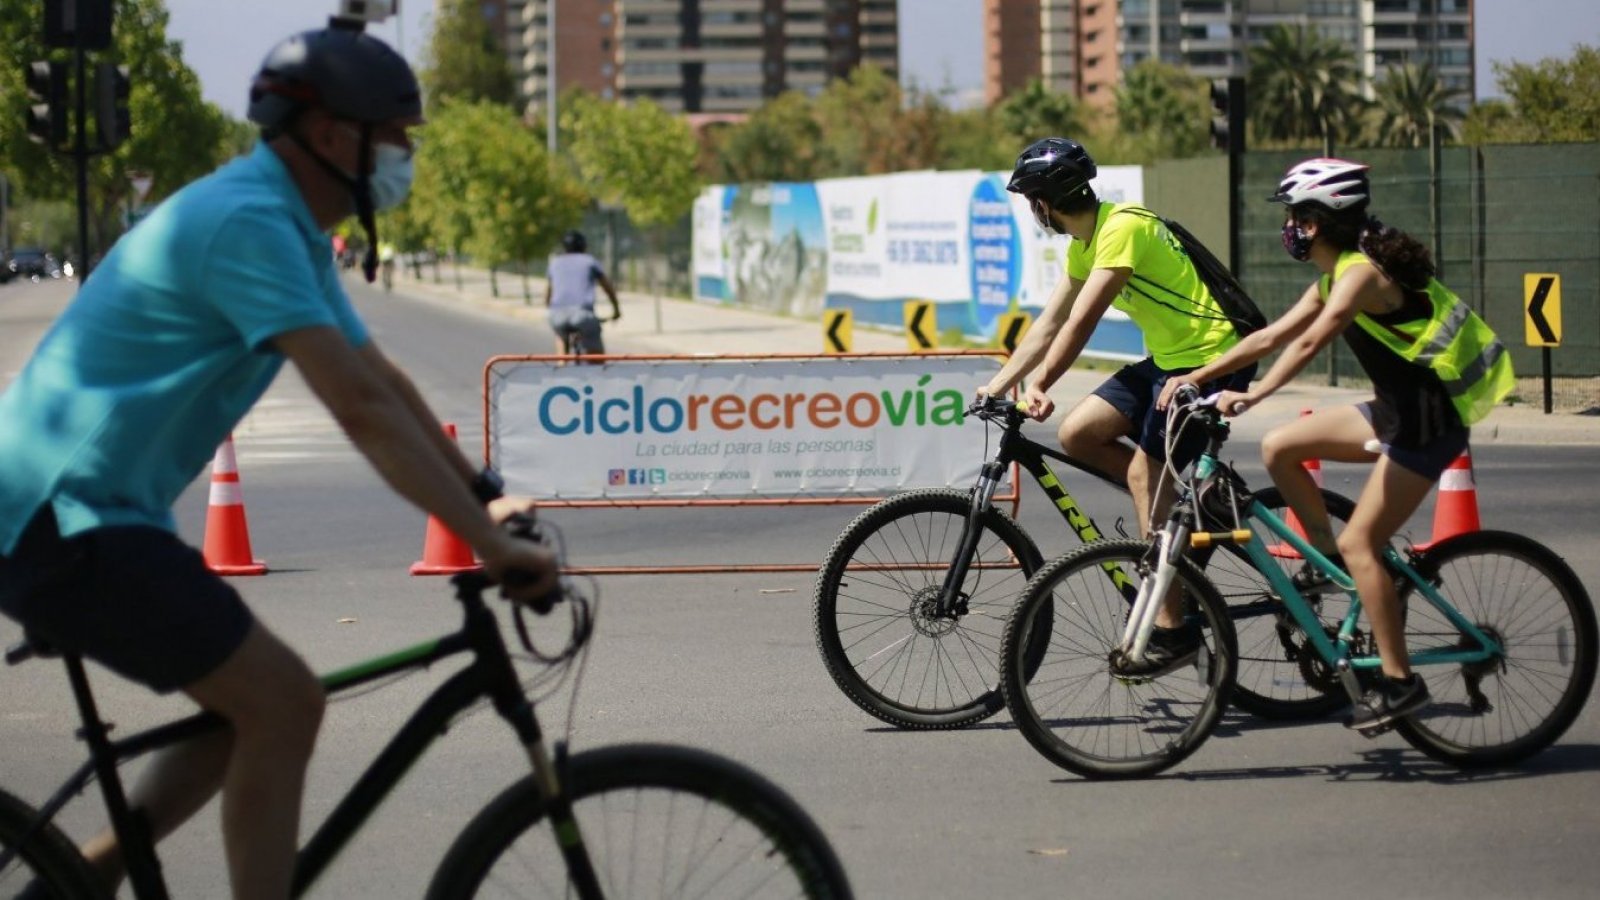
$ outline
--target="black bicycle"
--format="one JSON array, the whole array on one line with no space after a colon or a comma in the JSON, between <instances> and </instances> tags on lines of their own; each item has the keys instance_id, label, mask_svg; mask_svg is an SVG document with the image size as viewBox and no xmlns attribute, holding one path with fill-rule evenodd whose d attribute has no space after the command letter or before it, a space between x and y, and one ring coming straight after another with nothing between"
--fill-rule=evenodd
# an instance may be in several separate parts
<instances>
[{"instance_id":1,"label":"black bicycle","mask_svg":"<svg viewBox=\"0 0 1600 900\"><path fill-rule=\"evenodd\" d=\"M426 698L297 855L293 894L302 897L426 749L460 715L487 700L515 734L530 760L532 773L504 790L469 822L443 858L424 896L433 900L487 896L611 898L650 897L768 897L851 898L845 872L823 833L799 805L772 782L747 767L698 749L652 744L618 745L569 755L564 740L547 745L529 695L530 685L560 684L580 663L593 627L594 604L566 580L560 597L532 606L543 615L563 601L572 614L572 631L560 652L544 653L531 641L520 604L510 607L524 654L544 668L525 685L501 631L500 619L482 598L493 583L479 572L451 578L465 617L461 630L327 675L321 680L332 696L465 653L473 660ZM110 896L82 856L52 821L66 803L97 779L127 861L133 894L142 900L168 897L152 841L141 817L130 812L118 775L118 763L225 725L216 715L200 714L113 741L96 708L81 658L62 653L81 717L90 757L38 810L0 790L0 897L11 897L26 888L53 898L104 898ZM26 639L5 654L9 665L52 652L38 642Z\"/></svg>"},{"instance_id":2,"label":"black bicycle","mask_svg":"<svg viewBox=\"0 0 1600 900\"><path fill-rule=\"evenodd\" d=\"M1003 629L1014 604L1044 560L1034 540L992 501L1013 463L1031 475L1082 543L1104 536L1049 466L1046 458L1065 463L1125 492L1126 484L1021 433L1026 416L1014 402L985 397L966 412L1000 427L998 446L971 489L938 488L914 490L885 499L860 513L837 538L819 570L814 593L814 634L827 670L846 696L868 713L898 727L916 729L957 728L984 720L1004 707L999 664ZM1347 702L1304 678L1293 625L1270 583L1239 548L1230 546L1194 555L1226 602L1238 636L1238 674L1232 701L1241 709L1265 718L1298 719L1326 716ZM1340 494L1322 491L1334 523L1348 521L1355 504ZM1270 549L1283 570L1302 562L1299 552L1282 543ZM1254 493L1267 509L1284 512L1288 507L1275 487ZM1328 605L1339 608L1348 599L1330 596ZM1049 622L1044 620L1035 634L1049 635ZM1042 642L1031 658L1034 665L1045 651Z\"/></svg>"}]
</instances>

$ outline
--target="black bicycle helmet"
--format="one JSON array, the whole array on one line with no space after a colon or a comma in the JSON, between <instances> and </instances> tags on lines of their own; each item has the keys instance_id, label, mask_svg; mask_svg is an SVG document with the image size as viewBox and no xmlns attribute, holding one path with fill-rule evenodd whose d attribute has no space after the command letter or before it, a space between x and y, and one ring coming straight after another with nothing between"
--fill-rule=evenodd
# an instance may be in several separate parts
<instances>
[{"instance_id":1,"label":"black bicycle helmet","mask_svg":"<svg viewBox=\"0 0 1600 900\"><path fill-rule=\"evenodd\" d=\"M1032 199L1037 198L1052 206L1059 206L1064 199L1087 186L1097 173L1096 165L1085 149L1076 141L1058 137L1049 137L1037 141L1030 145L1018 156L1007 190Z\"/></svg>"},{"instance_id":2,"label":"black bicycle helmet","mask_svg":"<svg viewBox=\"0 0 1600 900\"><path fill-rule=\"evenodd\" d=\"M576 230L569 230L561 237L561 243L565 251L572 253L582 253L587 251L587 242L584 234Z\"/></svg>"},{"instance_id":3,"label":"black bicycle helmet","mask_svg":"<svg viewBox=\"0 0 1600 900\"><path fill-rule=\"evenodd\" d=\"M302 110L323 108L338 118L371 125L394 120L420 119L422 112L421 92L415 74L405 59L382 41L341 20L334 20L326 29L301 33L282 41L268 53L250 89L248 117L270 137L285 130Z\"/></svg>"},{"instance_id":4,"label":"black bicycle helmet","mask_svg":"<svg viewBox=\"0 0 1600 900\"><path fill-rule=\"evenodd\" d=\"M285 133L333 177L347 183L355 200L355 211L369 243L361 267L368 283L375 282L378 266L376 224L369 169L373 156L373 125L394 121L418 123L422 115L421 91L416 76L406 60L382 41L365 33L363 22L335 17L324 30L304 32L282 41L269 52L251 86L248 119L261 127L264 138L271 140ZM350 176L313 151L290 127L302 112L321 108L334 117L361 125L361 145L357 175Z\"/></svg>"}]
</instances>

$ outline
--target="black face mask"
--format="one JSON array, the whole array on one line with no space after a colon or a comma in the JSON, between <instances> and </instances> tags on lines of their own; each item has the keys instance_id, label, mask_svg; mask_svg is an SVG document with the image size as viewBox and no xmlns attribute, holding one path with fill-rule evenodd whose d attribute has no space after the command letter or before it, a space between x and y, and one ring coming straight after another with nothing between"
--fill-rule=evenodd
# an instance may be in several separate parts
<instances>
[{"instance_id":1,"label":"black face mask","mask_svg":"<svg viewBox=\"0 0 1600 900\"><path fill-rule=\"evenodd\" d=\"M1313 238L1305 234L1295 222L1289 221L1284 224L1282 230L1282 243L1285 250L1291 257L1298 261L1306 261L1310 258Z\"/></svg>"}]
</instances>

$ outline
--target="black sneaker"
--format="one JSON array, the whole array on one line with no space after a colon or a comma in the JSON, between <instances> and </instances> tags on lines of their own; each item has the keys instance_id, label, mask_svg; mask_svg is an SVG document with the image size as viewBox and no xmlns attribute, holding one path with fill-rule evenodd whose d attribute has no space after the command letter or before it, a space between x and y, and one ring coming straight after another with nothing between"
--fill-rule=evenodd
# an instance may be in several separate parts
<instances>
[{"instance_id":1,"label":"black sneaker","mask_svg":"<svg viewBox=\"0 0 1600 900\"><path fill-rule=\"evenodd\" d=\"M1113 675L1120 677L1150 679L1158 678L1192 664L1197 658L1202 648L1202 640L1199 627L1191 625L1171 629L1155 626L1146 647L1143 661L1137 664L1129 662L1119 648L1111 653L1110 668Z\"/></svg>"},{"instance_id":2,"label":"black sneaker","mask_svg":"<svg viewBox=\"0 0 1600 900\"><path fill-rule=\"evenodd\" d=\"M1375 678L1372 686L1355 706L1352 717L1345 722L1346 726L1365 733L1387 729L1396 721L1414 714L1428 705L1432 700L1424 680L1414 672L1405 680L1395 680L1382 676Z\"/></svg>"},{"instance_id":3,"label":"black sneaker","mask_svg":"<svg viewBox=\"0 0 1600 900\"><path fill-rule=\"evenodd\" d=\"M1329 593L1335 593L1342 590L1327 574L1308 560L1293 574L1291 581L1298 592L1304 596L1314 596ZM1328 559L1341 570L1345 567L1342 556L1335 554Z\"/></svg>"}]
</instances>

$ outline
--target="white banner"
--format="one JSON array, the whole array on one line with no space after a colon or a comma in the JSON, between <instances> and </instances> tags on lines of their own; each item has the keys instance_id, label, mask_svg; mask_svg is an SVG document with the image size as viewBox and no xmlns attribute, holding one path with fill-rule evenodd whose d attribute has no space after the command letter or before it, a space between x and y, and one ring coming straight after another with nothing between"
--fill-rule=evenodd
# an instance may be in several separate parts
<instances>
[{"instance_id":1,"label":"white banner","mask_svg":"<svg viewBox=\"0 0 1600 900\"><path fill-rule=\"evenodd\" d=\"M816 318L823 308L851 310L857 324L900 329L906 301L934 301L937 332L952 328L973 337L993 337L997 317L1015 305L1038 313L1063 275L1067 238L1039 230L1025 201L1004 189L1009 172L966 171L902 173L797 183L718 185L703 192L694 212L696 298ZM1142 353L1142 336L1122 312L1109 310L1086 351L1091 355L1138 358ZM1112 202L1143 202L1142 169L1136 166L1102 166L1093 184L1102 199Z\"/></svg>"},{"instance_id":2,"label":"white banner","mask_svg":"<svg viewBox=\"0 0 1600 900\"><path fill-rule=\"evenodd\" d=\"M978 474L986 444L983 422L961 418L966 404L1001 365L995 357L927 355L876 359L676 360L576 366L512 359L492 363L489 380L490 457L513 493L564 500L868 494L884 495L912 487L964 485Z\"/></svg>"}]
</instances>

